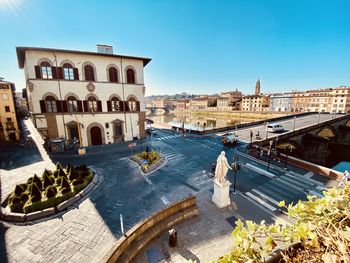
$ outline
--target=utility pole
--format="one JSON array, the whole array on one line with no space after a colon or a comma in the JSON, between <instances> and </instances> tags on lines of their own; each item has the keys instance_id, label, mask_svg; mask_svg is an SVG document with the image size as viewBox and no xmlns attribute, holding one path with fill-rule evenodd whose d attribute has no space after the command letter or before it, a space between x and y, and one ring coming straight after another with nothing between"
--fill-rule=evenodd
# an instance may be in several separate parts
<instances>
[{"instance_id":1,"label":"utility pole","mask_svg":"<svg viewBox=\"0 0 350 263\"><path fill-rule=\"evenodd\" d=\"M296 117L297 116L294 116L293 129L293 131L295 131Z\"/></svg>"},{"instance_id":2,"label":"utility pole","mask_svg":"<svg viewBox=\"0 0 350 263\"><path fill-rule=\"evenodd\" d=\"M271 159L270 156L271 158L271 153L273 141L271 141L273 140L269 141L269 145L268 156L268 172L270 168L270 163Z\"/></svg>"}]
</instances>

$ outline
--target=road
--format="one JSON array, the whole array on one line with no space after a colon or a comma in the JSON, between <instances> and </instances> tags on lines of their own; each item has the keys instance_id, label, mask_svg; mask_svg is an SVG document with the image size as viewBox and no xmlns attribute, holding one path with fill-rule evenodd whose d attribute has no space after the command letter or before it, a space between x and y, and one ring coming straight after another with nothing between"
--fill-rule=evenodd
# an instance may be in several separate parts
<instances>
[{"instance_id":1,"label":"road","mask_svg":"<svg viewBox=\"0 0 350 263\"><path fill-rule=\"evenodd\" d=\"M258 216L256 211L245 211L245 219L264 218L271 222L278 211L277 203L283 199L288 203L306 199L306 195L313 194L320 196L323 188L336 182L326 180L322 177L299 169L284 171L282 163L272 163L270 173L266 173L267 167L267 161L256 159L244 153L246 144L242 142L233 148L224 147L220 141L220 137L213 135L203 137L185 136L162 130L157 130L157 135L147 138L147 141L133 149L133 153L144 150L150 144L155 150L160 150L167 160L167 164L159 170L147 176L142 176L137 165L128 159L132 152L125 145L113 145L99 146L89 149L87 156L72 156L63 154L52 156L53 160L65 164L69 162L76 164L84 163L95 169L103 178L98 192L93 194L89 199L94 203L96 208L115 236L120 237L119 213L123 214L125 218L126 230L130 229L134 224L143 219L152 213L173 202L190 194L194 194L204 191L213 192L211 165L217 158L221 151L225 151L229 162L231 163L234 155L238 155L242 168L237 177L236 191L252 203L258 204L261 209ZM306 122L312 120L312 116L305 119L298 119L301 126ZM234 178L233 173L229 171L228 180L233 182ZM233 195L233 183L230 189Z\"/></svg>"},{"instance_id":2,"label":"road","mask_svg":"<svg viewBox=\"0 0 350 263\"><path fill-rule=\"evenodd\" d=\"M273 123L277 123L282 124L285 130L280 133L276 133L266 132L266 125L260 125L241 129L228 131L219 133L216 135L221 135L228 132L236 132L242 142L250 142L250 131L253 131L253 141L256 141L255 135L259 132L261 139L273 138L290 131L297 130L301 128L317 124L317 123L327 121L337 117L341 117L344 115L321 114L310 114L312 115L300 116L298 117L276 122L270 122Z\"/></svg>"}]
</instances>

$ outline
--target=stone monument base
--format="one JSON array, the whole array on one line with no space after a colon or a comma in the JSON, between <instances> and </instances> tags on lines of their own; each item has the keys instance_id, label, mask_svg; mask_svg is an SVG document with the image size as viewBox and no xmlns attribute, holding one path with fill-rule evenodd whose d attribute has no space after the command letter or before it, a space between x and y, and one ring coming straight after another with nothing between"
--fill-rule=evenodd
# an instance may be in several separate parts
<instances>
[{"instance_id":1,"label":"stone monument base","mask_svg":"<svg viewBox=\"0 0 350 263\"><path fill-rule=\"evenodd\" d=\"M231 183L227 181L226 182L222 184L215 179L214 182L214 193L212 197L212 202L221 209L222 208L229 206L231 203L231 201L229 195L229 191Z\"/></svg>"}]
</instances>

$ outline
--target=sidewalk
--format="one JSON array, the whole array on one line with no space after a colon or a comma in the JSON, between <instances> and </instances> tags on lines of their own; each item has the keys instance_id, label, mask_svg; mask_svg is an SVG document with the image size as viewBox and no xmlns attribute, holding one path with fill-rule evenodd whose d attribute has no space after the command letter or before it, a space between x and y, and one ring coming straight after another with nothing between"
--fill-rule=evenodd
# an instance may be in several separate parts
<instances>
[{"instance_id":1,"label":"sidewalk","mask_svg":"<svg viewBox=\"0 0 350 263\"><path fill-rule=\"evenodd\" d=\"M23 121L27 132L26 136L31 138L34 141L38 151L41 158L40 162L33 156L21 156L18 158L25 158L28 160L26 165L10 170L6 170L0 169L1 187L1 201L3 200L13 191L16 184L26 182L27 179L32 176L36 173L40 176L42 172L46 169L52 169L55 167L43 146L44 141L43 140L31 121L30 119Z\"/></svg>"},{"instance_id":2,"label":"sidewalk","mask_svg":"<svg viewBox=\"0 0 350 263\"><path fill-rule=\"evenodd\" d=\"M197 260L197 262L208 262L211 260L216 260L222 255L229 253L233 243L233 239L231 234L235 226L235 221L239 219L244 220L252 220L256 222L264 220L268 223L272 223L278 217L283 219L287 219L286 215L268 213L247 199L242 195L238 193L230 196L232 202L230 206L221 210L214 205L211 201L212 192L204 191L196 195L196 202L199 209L199 215L185 222L179 224L174 227L177 231L178 242L176 247L170 247L168 243L168 233L165 232L146 246L143 250L132 262L137 263L145 263L168 262L181 263L190 260Z\"/></svg>"}]
</instances>

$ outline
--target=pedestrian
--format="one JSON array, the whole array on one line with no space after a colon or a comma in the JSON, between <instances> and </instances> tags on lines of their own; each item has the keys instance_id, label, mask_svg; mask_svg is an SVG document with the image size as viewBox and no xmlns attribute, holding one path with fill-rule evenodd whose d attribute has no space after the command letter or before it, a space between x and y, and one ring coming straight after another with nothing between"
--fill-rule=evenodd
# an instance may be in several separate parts
<instances>
[{"instance_id":1,"label":"pedestrian","mask_svg":"<svg viewBox=\"0 0 350 263\"><path fill-rule=\"evenodd\" d=\"M346 170L344 173L344 174L340 182L339 181L338 187L345 186L347 182L350 178L350 173Z\"/></svg>"},{"instance_id":2,"label":"pedestrian","mask_svg":"<svg viewBox=\"0 0 350 263\"><path fill-rule=\"evenodd\" d=\"M213 178L215 175L216 164L214 162L211 164L212 176Z\"/></svg>"},{"instance_id":3,"label":"pedestrian","mask_svg":"<svg viewBox=\"0 0 350 263\"><path fill-rule=\"evenodd\" d=\"M260 157L263 157L264 152L262 148L260 152Z\"/></svg>"}]
</instances>

